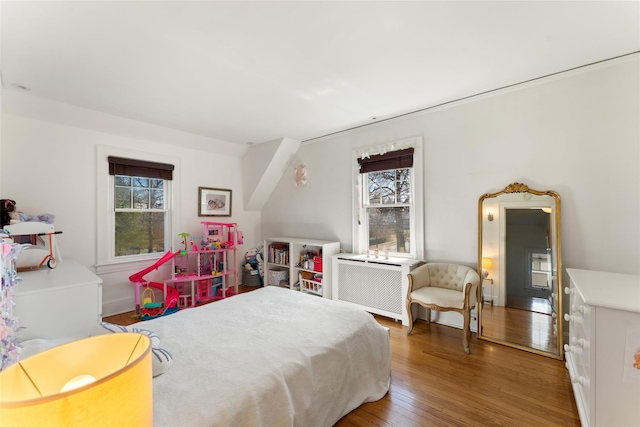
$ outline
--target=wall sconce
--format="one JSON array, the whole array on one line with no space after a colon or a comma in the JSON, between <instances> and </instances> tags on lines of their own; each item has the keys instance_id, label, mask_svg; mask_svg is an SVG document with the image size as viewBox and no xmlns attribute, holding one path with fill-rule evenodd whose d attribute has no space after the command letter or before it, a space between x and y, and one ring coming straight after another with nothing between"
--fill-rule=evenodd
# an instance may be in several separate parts
<instances>
[{"instance_id":1,"label":"wall sconce","mask_svg":"<svg viewBox=\"0 0 640 427\"><path fill-rule=\"evenodd\" d=\"M493 279L492 278L488 278L489 274L488 269L491 269L493 265L492 263L492 259L487 257L483 257L482 260L482 272L483 280L490 280L492 284L493 283Z\"/></svg>"},{"instance_id":2,"label":"wall sconce","mask_svg":"<svg viewBox=\"0 0 640 427\"><path fill-rule=\"evenodd\" d=\"M487 220L490 221L490 222L494 220L494 216L492 212L490 211L488 211L487 216Z\"/></svg>"},{"instance_id":3,"label":"wall sconce","mask_svg":"<svg viewBox=\"0 0 640 427\"><path fill-rule=\"evenodd\" d=\"M294 168L294 182L296 186L303 186L307 184L307 169L305 165L301 163L302 164L300 164Z\"/></svg>"},{"instance_id":4,"label":"wall sconce","mask_svg":"<svg viewBox=\"0 0 640 427\"><path fill-rule=\"evenodd\" d=\"M119 333L96 336L71 342L34 355L16 363L0 373L0 415L3 425L20 426L30 426L42 424L65 426L128 425L153 426L153 404L151 342L147 336L133 333Z\"/></svg>"}]
</instances>

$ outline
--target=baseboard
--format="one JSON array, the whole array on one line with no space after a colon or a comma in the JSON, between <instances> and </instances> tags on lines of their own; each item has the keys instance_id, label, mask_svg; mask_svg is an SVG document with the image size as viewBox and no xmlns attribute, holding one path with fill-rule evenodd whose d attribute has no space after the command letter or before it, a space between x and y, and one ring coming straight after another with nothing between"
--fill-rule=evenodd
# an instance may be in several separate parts
<instances>
[{"instance_id":1,"label":"baseboard","mask_svg":"<svg viewBox=\"0 0 640 427\"><path fill-rule=\"evenodd\" d=\"M109 301L103 301L102 310L102 317L106 317L128 312L135 310L135 302L130 298L123 298Z\"/></svg>"}]
</instances>

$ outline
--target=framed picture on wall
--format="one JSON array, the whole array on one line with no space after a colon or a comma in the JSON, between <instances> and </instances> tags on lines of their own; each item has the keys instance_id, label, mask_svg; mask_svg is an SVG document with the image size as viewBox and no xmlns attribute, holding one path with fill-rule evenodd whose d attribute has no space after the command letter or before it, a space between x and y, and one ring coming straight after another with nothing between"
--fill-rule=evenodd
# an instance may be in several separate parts
<instances>
[{"instance_id":1,"label":"framed picture on wall","mask_svg":"<svg viewBox=\"0 0 640 427\"><path fill-rule=\"evenodd\" d=\"M204 217L205 216L231 216L232 200L232 190L228 189L224 189L199 187L198 194L199 192L198 201L198 216Z\"/></svg>"}]
</instances>

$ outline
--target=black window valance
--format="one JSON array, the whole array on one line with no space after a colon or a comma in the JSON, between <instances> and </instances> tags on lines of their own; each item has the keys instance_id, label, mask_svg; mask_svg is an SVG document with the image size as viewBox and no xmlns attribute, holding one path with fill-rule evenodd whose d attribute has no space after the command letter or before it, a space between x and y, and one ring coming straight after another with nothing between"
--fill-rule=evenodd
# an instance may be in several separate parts
<instances>
[{"instance_id":1,"label":"black window valance","mask_svg":"<svg viewBox=\"0 0 640 427\"><path fill-rule=\"evenodd\" d=\"M145 161L109 156L108 158L110 175L123 175L159 179L172 180L172 174L174 169L174 165L168 164Z\"/></svg>"},{"instance_id":2,"label":"black window valance","mask_svg":"<svg viewBox=\"0 0 640 427\"><path fill-rule=\"evenodd\" d=\"M413 166L413 158L414 148L408 148L406 149L398 150L377 155L372 155L368 158L358 159L361 173L375 172L392 169L408 168Z\"/></svg>"}]
</instances>

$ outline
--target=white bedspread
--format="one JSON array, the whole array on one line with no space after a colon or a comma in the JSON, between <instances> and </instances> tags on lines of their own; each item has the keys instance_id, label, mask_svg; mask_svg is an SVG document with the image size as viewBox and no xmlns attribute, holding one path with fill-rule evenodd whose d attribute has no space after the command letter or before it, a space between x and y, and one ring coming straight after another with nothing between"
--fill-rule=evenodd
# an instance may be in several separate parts
<instances>
[{"instance_id":1,"label":"white bedspread","mask_svg":"<svg viewBox=\"0 0 640 427\"><path fill-rule=\"evenodd\" d=\"M161 337L161 346L173 353L172 368L154 379L154 426L291 426L312 427L331 426L343 416L364 402L378 400L388 392L390 373L391 357L388 331L377 323L369 313L336 302L294 291L269 286L207 305L141 323L140 327L152 330Z\"/></svg>"}]
</instances>

